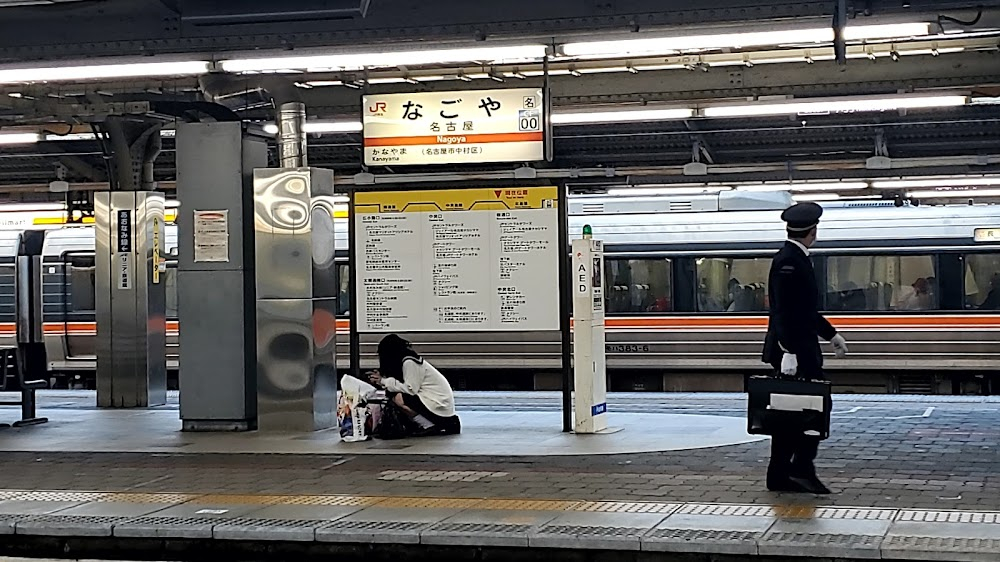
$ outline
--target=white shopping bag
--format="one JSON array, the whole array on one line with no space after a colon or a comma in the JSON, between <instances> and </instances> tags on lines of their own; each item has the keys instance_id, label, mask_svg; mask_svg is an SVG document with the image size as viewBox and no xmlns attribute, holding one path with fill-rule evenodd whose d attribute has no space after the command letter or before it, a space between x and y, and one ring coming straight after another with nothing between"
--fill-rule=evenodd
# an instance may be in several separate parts
<instances>
[{"instance_id":1,"label":"white shopping bag","mask_svg":"<svg viewBox=\"0 0 1000 562\"><path fill-rule=\"evenodd\" d=\"M344 376L341 380L341 393L339 398L337 414L341 437L344 442L355 442L364 441L370 438L367 429L369 414L368 407L361 404L365 396L376 391L375 387L365 382L350 376Z\"/></svg>"}]
</instances>

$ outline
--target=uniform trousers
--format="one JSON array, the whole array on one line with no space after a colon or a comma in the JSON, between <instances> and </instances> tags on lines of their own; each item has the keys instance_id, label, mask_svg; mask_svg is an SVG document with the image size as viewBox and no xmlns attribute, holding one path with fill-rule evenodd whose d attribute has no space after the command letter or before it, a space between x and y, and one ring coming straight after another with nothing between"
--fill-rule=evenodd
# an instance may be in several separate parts
<instances>
[{"instance_id":1,"label":"uniform trousers","mask_svg":"<svg viewBox=\"0 0 1000 562\"><path fill-rule=\"evenodd\" d=\"M821 439L817 436L804 435L799 431L791 431L772 435L771 446L771 455L767 473L767 482L770 487L786 481L790 477L806 479L816 479L816 473L814 463ZM803 374L811 373L816 375L803 377L810 379L823 379L822 366L810 363L800 362L798 371ZM773 365L776 371L780 371L780 363Z\"/></svg>"}]
</instances>

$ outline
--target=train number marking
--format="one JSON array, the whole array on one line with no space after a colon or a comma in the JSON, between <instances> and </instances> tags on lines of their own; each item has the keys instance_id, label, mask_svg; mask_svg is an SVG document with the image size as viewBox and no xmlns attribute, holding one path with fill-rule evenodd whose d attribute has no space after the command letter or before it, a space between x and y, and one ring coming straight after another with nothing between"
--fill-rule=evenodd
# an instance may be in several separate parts
<instances>
[{"instance_id":1,"label":"train number marking","mask_svg":"<svg viewBox=\"0 0 1000 562\"><path fill-rule=\"evenodd\" d=\"M644 344L606 344L605 349L605 353L644 353L649 352L649 346Z\"/></svg>"}]
</instances>

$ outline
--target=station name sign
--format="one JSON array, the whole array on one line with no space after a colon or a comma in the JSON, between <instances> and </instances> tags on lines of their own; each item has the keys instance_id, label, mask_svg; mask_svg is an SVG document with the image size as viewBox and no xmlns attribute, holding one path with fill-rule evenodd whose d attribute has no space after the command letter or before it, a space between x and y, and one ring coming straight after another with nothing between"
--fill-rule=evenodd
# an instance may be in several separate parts
<instances>
[{"instance_id":1,"label":"station name sign","mask_svg":"<svg viewBox=\"0 0 1000 562\"><path fill-rule=\"evenodd\" d=\"M364 164L369 165L419 165L539 161L544 159L543 90L534 88L368 95L363 97Z\"/></svg>"}]
</instances>

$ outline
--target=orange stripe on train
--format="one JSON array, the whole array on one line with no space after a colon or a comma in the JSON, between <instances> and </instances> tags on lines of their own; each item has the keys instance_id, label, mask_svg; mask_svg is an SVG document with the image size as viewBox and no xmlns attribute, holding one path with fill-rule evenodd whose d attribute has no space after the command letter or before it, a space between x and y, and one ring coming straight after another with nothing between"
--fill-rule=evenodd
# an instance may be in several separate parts
<instances>
[{"instance_id":1,"label":"orange stripe on train","mask_svg":"<svg viewBox=\"0 0 1000 562\"><path fill-rule=\"evenodd\" d=\"M873 328L1000 328L1000 316L990 315L974 315L964 316L942 315L938 316L851 316L829 317L834 326L848 329ZM766 316L710 317L667 316L663 317L612 317L606 319L606 327L611 329L630 330L652 329L665 330L704 329L766 329L768 320ZM96 333L96 322L71 322L67 323L45 323L44 334L55 335L66 333L76 336ZM350 331L350 319L337 319L335 323L337 332ZM166 327L167 333L176 334L179 329L179 321L168 321ZM15 324L0 324L0 335L14 332Z\"/></svg>"}]
</instances>

